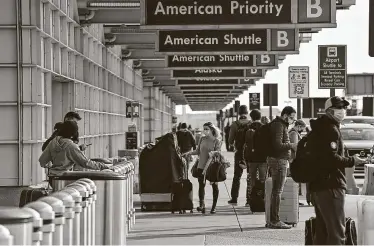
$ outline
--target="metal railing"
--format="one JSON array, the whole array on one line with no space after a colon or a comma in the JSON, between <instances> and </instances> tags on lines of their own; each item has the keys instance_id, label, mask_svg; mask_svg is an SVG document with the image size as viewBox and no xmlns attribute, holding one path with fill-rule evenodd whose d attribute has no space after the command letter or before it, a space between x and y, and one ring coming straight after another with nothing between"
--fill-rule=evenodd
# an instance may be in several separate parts
<instances>
[{"instance_id":1,"label":"metal railing","mask_svg":"<svg viewBox=\"0 0 374 246\"><path fill-rule=\"evenodd\" d=\"M126 238L135 223L135 211L133 205L133 195L134 165L130 162L113 166L113 171L89 171L67 172L60 176L56 176L52 178L53 191L48 196L44 196L20 208L16 207L0 207L0 245L120 245L126 245Z\"/></svg>"}]
</instances>

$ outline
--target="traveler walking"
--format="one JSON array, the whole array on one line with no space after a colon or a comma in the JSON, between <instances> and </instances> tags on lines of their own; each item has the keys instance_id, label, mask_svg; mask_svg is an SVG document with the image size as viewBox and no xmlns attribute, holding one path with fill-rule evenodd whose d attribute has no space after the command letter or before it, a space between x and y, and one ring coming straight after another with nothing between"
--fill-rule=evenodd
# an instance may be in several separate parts
<instances>
[{"instance_id":1,"label":"traveler walking","mask_svg":"<svg viewBox=\"0 0 374 246\"><path fill-rule=\"evenodd\" d=\"M74 165L77 165L84 168L99 170L111 169L103 163L99 162L93 161L87 158L79 148L77 144L74 143L73 139L76 135L78 131L78 126L76 122L68 120L62 123L60 127L56 137L51 140L47 147L43 152L39 159L41 167L45 168L49 168L49 175L60 175L65 172L73 169Z\"/></svg>"},{"instance_id":2,"label":"traveler walking","mask_svg":"<svg viewBox=\"0 0 374 246\"><path fill-rule=\"evenodd\" d=\"M229 138L230 128L230 124L228 121L227 124L224 129L225 140L226 150L229 151L230 151Z\"/></svg>"},{"instance_id":3,"label":"traveler walking","mask_svg":"<svg viewBox=\"0 0 374 246\"><path fill-rule=\"evenodd\" d=\"M292 143L296 143L297 144L301 139L301 133L305 131L306 127L306 123L301 119L300 119L296 121L293 128L289 131L290 142ZM291 151L291 157L290 162L292 162L296 157L296 151L292 150ZM302 185L303 184L299 183L299 195L302 195ZM310 201L307 197L307 201L309 205ZM304 205L304 204L299 202L299 205ZM288 171L289 173L289 170Z\"/></svg>"},{"instance_id":4,"label":"traveler walking","mask_svg":"<svg viewBox=\"0 0 374 246\"><path fill-rule=\"evenodd\" d=\"M245 155L245 159L248 167L247 182L247 192L246 196L247 200L246 207L251 207L252 190L256 183L258 173L258 181L262 183L260 186L264 188L264 185L267 175L268 166L266 161L267 157L264 152L260 150L256 144L257 141L261 141L259 133L259 130L263 125L260 120L261 120L261 112L255 109L250 112L250 117L253 122L250 126L250 129L246 133L245 147L244 151ZM263 194L264 190L260 193ZM260 199L264 199L262 196Z\"/></svg>"},{"instance_id":5,"label":"traveler walking","mask_svg":"<svg viewBox=\"0 0 374 246\"><path fill-rule=\"evenodd\" d=\"M289 166L289 160L291 156L291 149L296 151L297 145L296 143L290 143L288 131L289 124L293 124L296 112L294 108L289 105L282 110L280 118L278 115L270 124L270 148L267 160L271 174L272 182L272 190L270 210L270 222L269 227L279 229L289 229L292 227L279 220L279 214L280 202L287 175L287 170Z\"/></svg>"},{"instance_id":6,"label":"traveler walking","mask_svg":"<svg viewBox=\"0 0 374 246\"><path fill-rule=\"evenodd\" d=\"M311 120L311 132L307 144L312 146L312 153L315 158L315 167L318 171L318 175L310 184L315 209L316 217L315 233L313 243L316 245L344 245L346 240L345 229L345 225L346 221L344 209L346 185L345 168L365 164L367 161L356 155L352 157L345 157L343 143L339 126L346 114L346 109L349 104L349 102L339 96L335 96L328 99L325 103L325 112L327 113L316 120Z\"/></svg>"},{"instance_id":7,"label":"traveler walking","mask_svg":"<svg viewBox=\"0 0 374 246\"><path fill-rule=\"evenodd\" d=\"M191 151L191 149L195 150L196 149L196 145L194 137L192 133L187 129L187 125L186 123L182 123L181 125L181 129L176 133L177 137L178 145L180 149L181 154ZM192 160L191 156L187 156L189 157L186 157L186 162L187 166L186 167L186 171L190 170L189 169L189 164Z\"/></svg>"},{"instance_id":8,"label":"traveler walking","mask_svg":"<svg viewBox=\"0 0 374 246\"><path fill-rule=\"evenodd\" d=\"M243 150L245 142L245 135L250 126L251 121L247 118L248 116L248 109L246 105L241 105L239 108L239 120L234 122L231 126L230 130L229 139L229 145L233 145L235 143L236 152L234 158L234 174L231 191L231 200L228 201L228 203L233 205L237 205L237 199L239 194L240 184L240 180L242 176L243 172L243 168L240 166L241 162L244 162L243 155Z\"/></svg>"},{"instance_id":9,"label":"traveler walking","mask_svg":"<svg viewBox=\"0 0 374 246\"><path fill-rule=\"evenodd\" d=\"M210 122L204 124L204 135L201 139L196 150L182 154L185 156L188 155L198 155L198 163L197 167L199 187L199 207L197 207L197 211L205 213L205 188L206 182L204 178L203 171L209 159L209 154L215 151L221 151L221 146L222 142L221 139L220 130ZM219 194L218 183L211 183L212 188L213 192L213 202L212 207L210 213L212 214L216 214L216 207L218 199Z\"/></svg>"}]
</instances>

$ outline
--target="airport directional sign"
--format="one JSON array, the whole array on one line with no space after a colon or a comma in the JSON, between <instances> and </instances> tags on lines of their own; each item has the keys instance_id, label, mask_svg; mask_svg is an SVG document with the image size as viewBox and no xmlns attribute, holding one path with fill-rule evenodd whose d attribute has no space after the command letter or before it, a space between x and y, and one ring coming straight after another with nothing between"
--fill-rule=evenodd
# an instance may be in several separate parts
<instances>
[{"instance_id":1,"label":"airport directional sign","mask_svg":"<svg viewBox=\"0 0 374 246\"><path fill-rule=\"evenodd\" d=\"M171 78L173 79L194 80L198 78L206 78L225 79L229 79L250 78L263 78L265 74L266 73L262 70L258 69L246 69L242 70L238 69L227 70L217 69L197 69L193 70L172 70L171 73Z\"/></svg>"},{"instance_id":2,"label":"airport directional sign","mask_svg":"<svg viewBox=\"0 0 374 246\"><path fill-rule=\"evenodd\" d=\"M187 86L185 87L191 86L195 87L196 86L204 86L202 87L210 86L230 86L239 85L239 83L240 83L238 79L212 79L208 78L210 79L205 79L185 80L177 80L177 83L175 83L179 86Z\"/></svg>"},{"instance_id":3,"label":"airport directional sign","mask_svg":"<svg viewBox=\"0 0 374 246\"><path fill-rule=\"evenodd\" d=\"M239 29L288 28L332 28L336 27L336 0L250 0L202 0L198 1L190 0L141 0L141 17L140 24L143 29L165 30L196 29L204 30L221 29Z\"/></svg>"},{"instance_id":4,"label":"airport directional sign","mask_svg":"<svg viewBox=\"0 0 374 246\"><path fill-rule=\"evenodd\" d=\"M299 29L248 29L246 30L186 30L158 31L156 42L156 52L167 54L179 55L183 54L192 55L211 55L234 54L259 54L298 54L299 50Z\"/></svg>"},{"instance_id":5,"label":"airport directional sign","mask_svg":"<svg viewBox=\"0 0 374 246\"><path fill-rule=\"evenodd\" d=\"M278 68L278 55L246 55L240 54L230 55L226 55L174 55L166 56L166 67L175 70L207 69L238 69L255 68L260 69L265 68L267 69Z\"/></svg>"}]
</instances>

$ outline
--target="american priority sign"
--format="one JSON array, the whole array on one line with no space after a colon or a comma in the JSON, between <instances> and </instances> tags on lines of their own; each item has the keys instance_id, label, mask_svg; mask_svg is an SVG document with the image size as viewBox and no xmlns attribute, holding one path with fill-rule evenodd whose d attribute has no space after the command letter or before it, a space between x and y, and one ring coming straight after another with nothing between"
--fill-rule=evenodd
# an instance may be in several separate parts
<instances>
[{"instance_id":1,"label":"american priority sign","mask_svg":"<svg viewBox=\"0 0 374 246\"><path fill-rule=\"evenodd\" d=\"M307 66L290 66L289 69L289 98L309 98L309 67Z\"/></svg>"},{"instance_id":2,"label":"american priority sign","mask_svg":"<svg viewBox=\"0 0 374 246\"><path fill-rule=\"evenodd\" d=\"M250 110L256 109L260 109L260 93L249 93L249 100Z\"/></svg>"}]
</instances>

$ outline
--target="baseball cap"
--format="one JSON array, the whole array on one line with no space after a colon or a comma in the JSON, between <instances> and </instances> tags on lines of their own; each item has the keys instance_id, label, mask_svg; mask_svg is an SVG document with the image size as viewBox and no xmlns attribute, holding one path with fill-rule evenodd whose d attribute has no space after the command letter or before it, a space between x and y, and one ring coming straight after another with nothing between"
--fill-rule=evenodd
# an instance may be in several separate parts
<instances>
[{"instance_id":1,"label":"baseball cap","mask_svg":"<svg viewBox=\"0 0 374 246\"><path fill-rule=\"evenodd\" d=\"M338 96L336 96L329 98L325 103L325 110L326 110L332 107L346 107L350 105L350 103L346 100L345 99Z\"/></svg>"}]
</instances>

